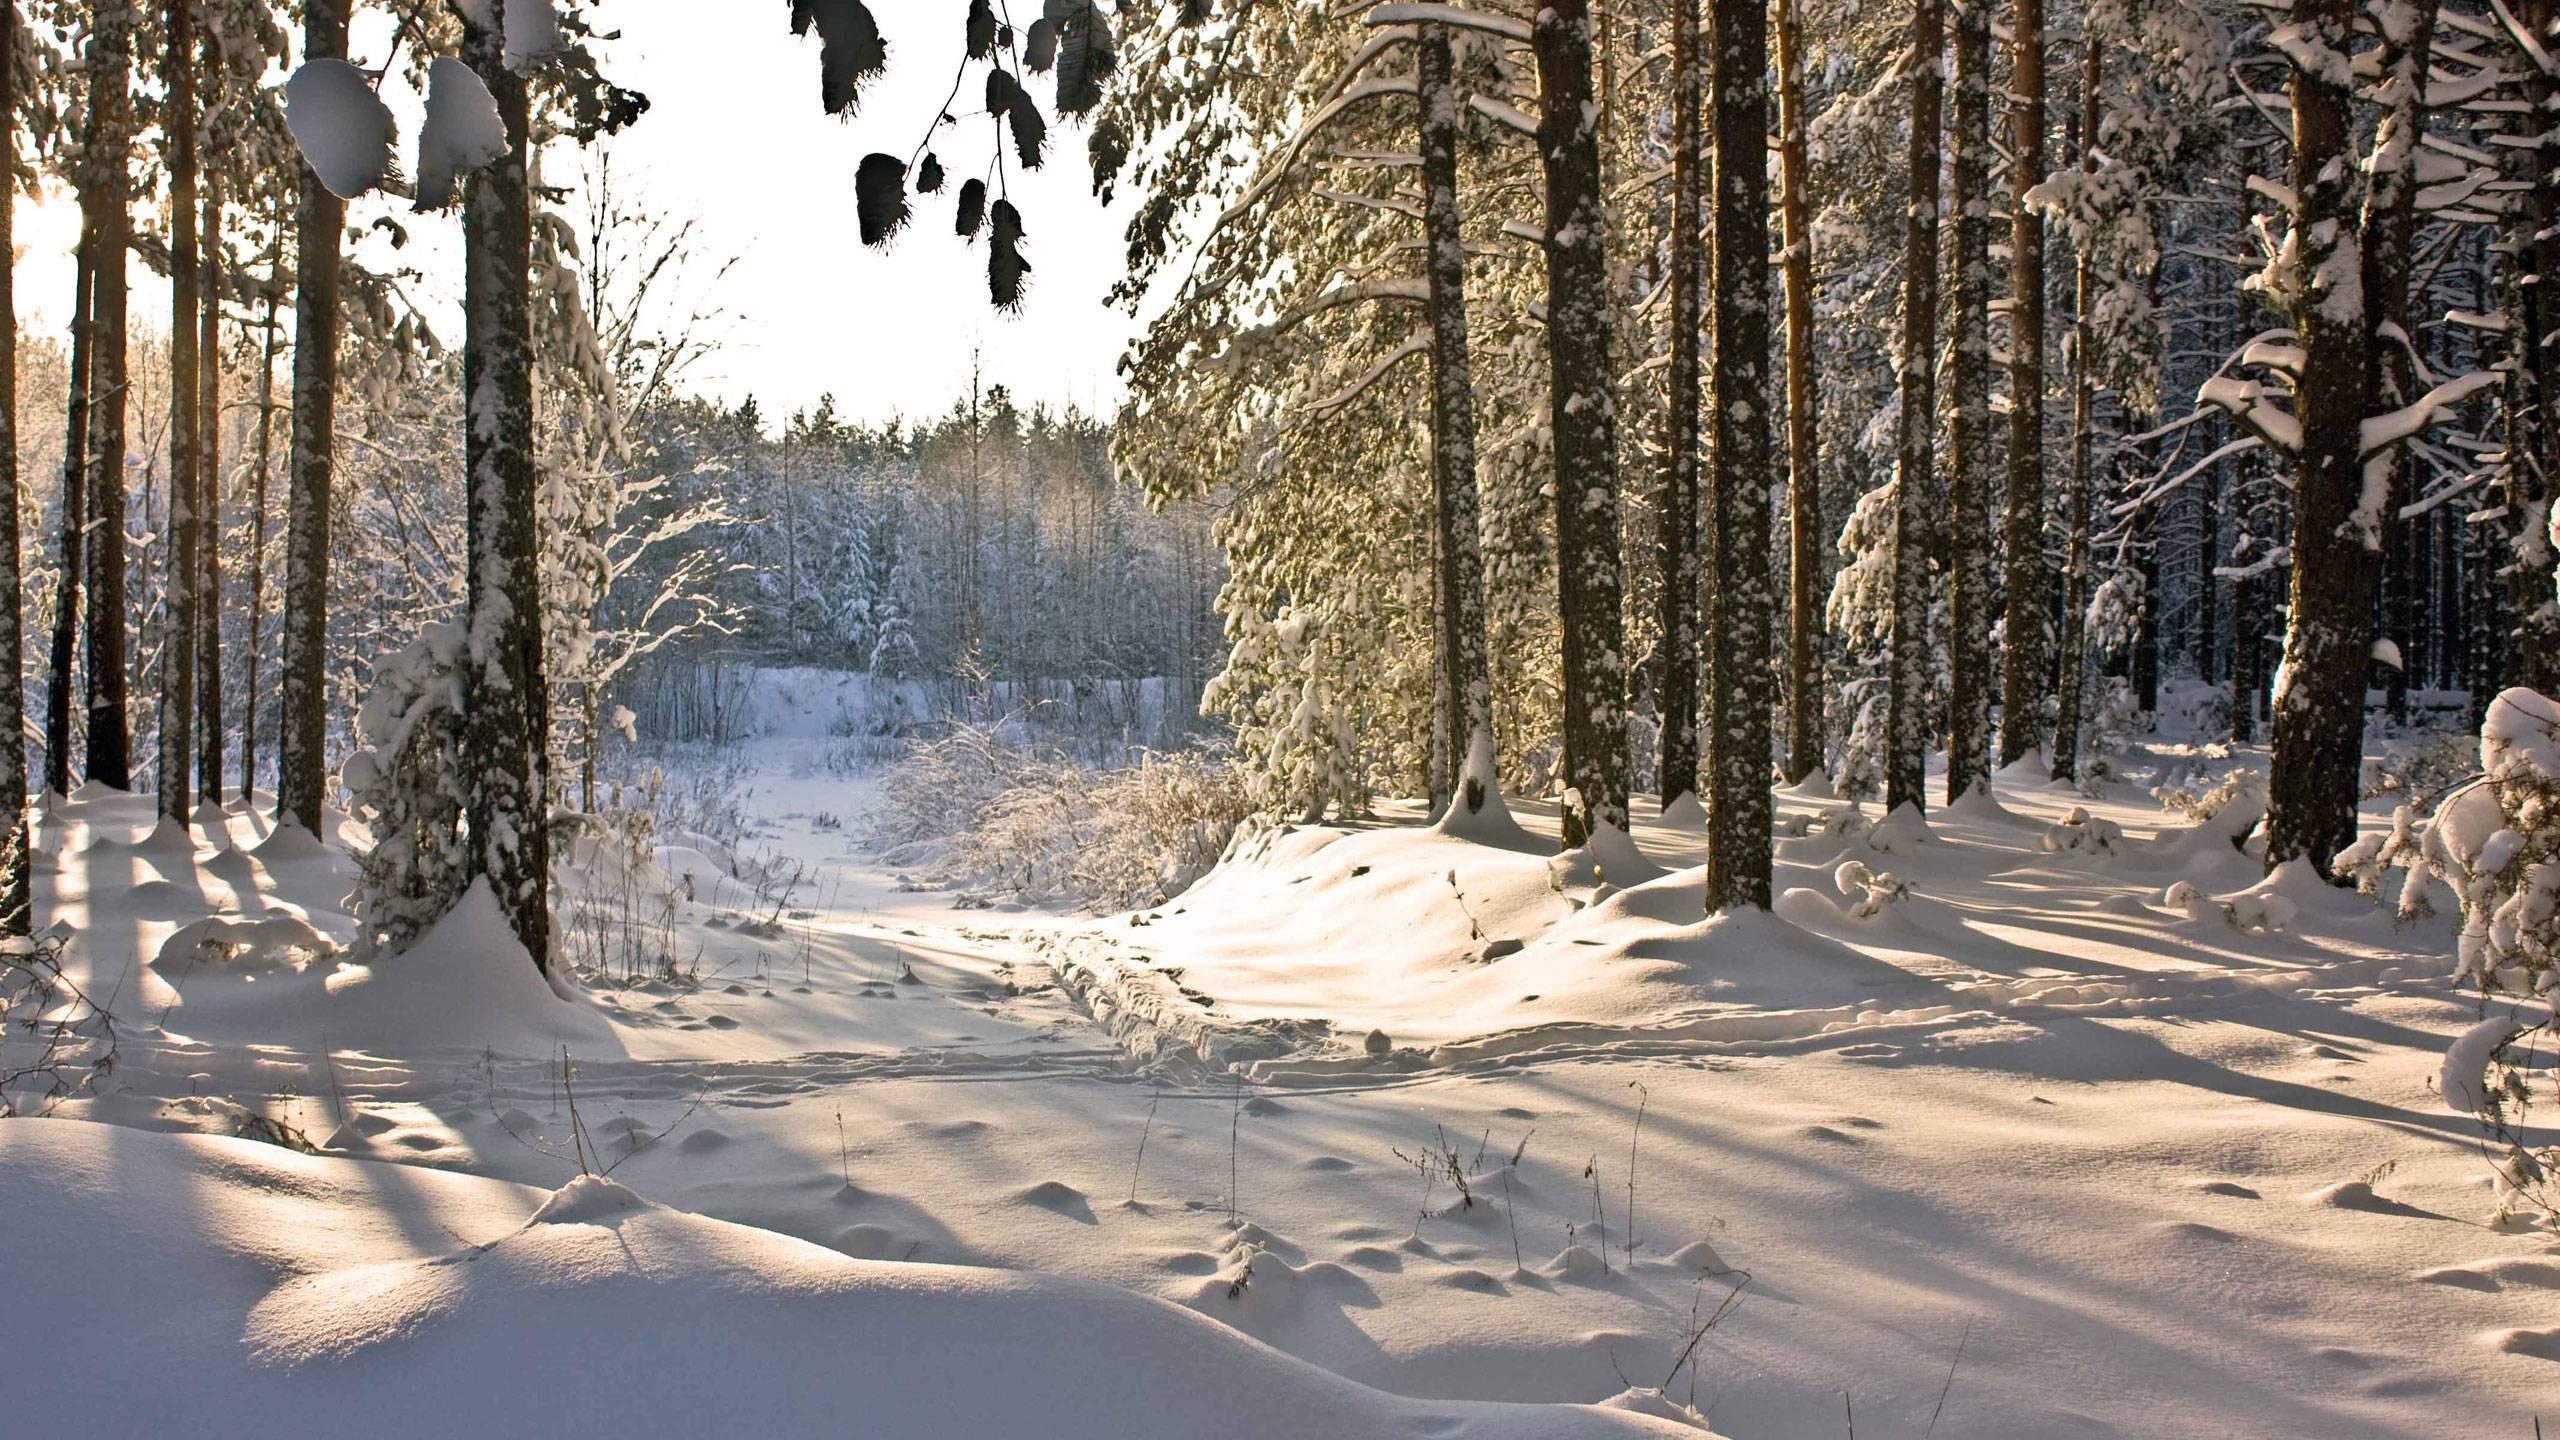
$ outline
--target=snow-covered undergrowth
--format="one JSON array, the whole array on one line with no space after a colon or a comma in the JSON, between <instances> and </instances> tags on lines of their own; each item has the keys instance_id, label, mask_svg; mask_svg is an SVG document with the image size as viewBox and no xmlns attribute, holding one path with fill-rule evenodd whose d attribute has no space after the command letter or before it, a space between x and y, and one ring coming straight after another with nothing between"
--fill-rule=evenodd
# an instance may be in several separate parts
<instances>
[{"instance_id":1,"label":"snow-covered undergrowth","mask_svg":"<svg viewBox=\"0 0 2560 1440\"><path fill-rule=\"evenodd\" d=\"M1214 865L1252 809L1245 777L1214 749L1142 754L1129 764L1099 769L1081 765L1058 752L1026 745L996 725L965 725L912 746L882 772L878 805L869 821L868 836L889 863L975 897L1111 908L1153 904L1180 892Z\"/></svg>"},{"instance_id":2,"label":"snow-covered undergrowth","mask_svg":"<svg viewBox=\"0 0 2560 1440\"><path fill-rule=\"evenodd\" d=\"M1274 830L1242 844L1201 882L1164 903L1108 918L959 909L955 895L903 887L860 840L881 803L878 776L843 775L825 738L739 750L755 798L737 839L568 846L565 905L621 896L668 966L583 964L546 986L513 951L484 905L360 969L337 951L352 933L348 836L270 835L263 811L156 834L147 800L85 792L38 828L40 917L70 928L65 975L119 1015L117 1066L57 1113L118 1128L8 1121L0 1281L78 1322L26 1343L150 1355L103 1373L44 1351L34 1411L112 1431L229 1395L257 1430L298 1391L326 1421L360 1374L388 1395L438 1376L516 1376L538 1361L549 1386L477 1385L644 1433L748 1426L794 1434L814 1405L915 1433L1014 1434L997 1406L1054 1388L1038 1433L1579 1433L1621 1421L1585 1411L1431 1413L1335 1382L1229 1336L1417 1402L1598 1402L1648 1387L1709 1414L1719 1433L1767 1440L1842 1433L1845 1391L1862 1434L2408 1436L2530 1432L2530 1414L2560 1408L2559 1258L2547 1233L2482 1225L2496 1203L2475 1119L2436 1094L2448 1044L2476 1018L2448 981L2454 929L2444 916L2403 926L2375 903L2286 874L2266 881L2236 847L2255 821L2261 756L2195 752L2126 758L2153 767L2091 797L2004 774L1996 803L1970 802L1919 825L1785 792L1777 913L1708 922L1698 912L1700 835L1640 806L1632 855L1553 857L1551 806L1514 805L1520 828L1470 839L1392 813L1355 825ZM546 1196L576 1180L581 1154L653 1207L601 1218L580 1188L526 1232ZM1188 1429L1125 1424L1139 1396ZM946 1367L989 1335L1010 1358ZM465 1423L425 1400L378 1412Z\"/></svg>"}]
</instances>

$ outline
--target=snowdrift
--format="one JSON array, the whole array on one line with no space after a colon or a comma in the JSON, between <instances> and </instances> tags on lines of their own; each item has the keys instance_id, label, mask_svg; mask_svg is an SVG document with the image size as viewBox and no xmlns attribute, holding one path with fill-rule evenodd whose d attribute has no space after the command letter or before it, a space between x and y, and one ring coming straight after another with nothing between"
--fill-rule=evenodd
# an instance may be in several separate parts
<instances>
[{"instance_id":1,"label":"snowdrift","mask_svg":"<svg viewBox=\"0 0 2560 1440\"><path fill-rule=\"evenodd\" d=\"M0 1204L14 1241L0 1247L0 1290L42 1307L43 1323L21 1326L11 1365L10 1416L29 1431L267 1437L596 1433L632 1440L721 1434L1149 1440L1153 1437L1451 1437L1496 1440L1702 1435L1644 1391L1599 1408L1403 1400L1331 1375L1179 1307L1096 1283L999 1271L858 1261L804 1241L657 1206L610 1180L583 1178L552 1194L482 1178L292 1153L242 1140L158 1135L72 1121L23 1121L0 1127Z\"/></svg>"}]
</instances>

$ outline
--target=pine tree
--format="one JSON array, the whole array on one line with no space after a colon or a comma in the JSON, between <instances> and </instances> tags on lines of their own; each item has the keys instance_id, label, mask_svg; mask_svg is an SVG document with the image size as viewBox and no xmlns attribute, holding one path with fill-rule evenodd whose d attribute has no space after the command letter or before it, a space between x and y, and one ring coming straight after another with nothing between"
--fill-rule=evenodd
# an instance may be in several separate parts
<instances>
[{"instance_id":1,"label":"pine tree","mask_svg":"<svg viewBox=\"0 0 2560 1440\"><path fill-rule=\"evenodd\" d=\"M2045 559L2044 417L2046 412L2044 220L2027 193L2043 181L2046 162L2046 108L2044 0L2014 0L2011 47L2011 281L2009 298L2010 394L2007 490L2004 529L2006 551L2002 707L1998 760L2003 767L2024 761L2035 749L2048 677L2050 578Z\"/></svg>"},{"instance_id":2,"label":"pine tree","mask_svg":"<svg viewBox=\"0 0 2560 1440\"><path fill-rule=\"evenodd\" d=\"M0 939L27 936L32 921L32 859L27 818L27 774L21 677L23 663L19 507L17 344L14 263L0 265L0 501L0 589L0 738L0 817ZM19 128L16 57L21 23L15 0L0 0L0 257L13 257Z\"/></svg>"},{"instance_id":3,"label":"pine tree","mask_svg":"<svg viewBox=\"0 0 2560 1440\"><path fill-rule=\"evenodd\" d=\"M1948 374L1952 388L1947 460L1951 562L1949 621L1950 678L1947 795L1950 804L1989 782L1993 673L1989 646L1991 586L1989 490L1991 430L1988 316L1989 258L1990 38L1989 0L1954 0L1955 62L1950 208L1957 218Z\"/></svg>"},{"instance_id":4,"label":"pine tree","mask_svg":"<svg viewBox=\"0 0 2560 1440\"><path fill-rule=\"evenodd\" d=\"M1787 321L1787 369L1791 595L1787 669L1788 740L1785 774L1790 784L1802 782L1823 764L1823 631L1824 555L1830 541L1823 522L1814 325L1814 263L1810 197L1811 170L1806 128L1801 0L1778 0L1779 140L1782 181L1782 263Z\"/></svg>"},{"instance_id":5,"label":"pine tree","mask_svg":"<svg viewBox=\"0 0 2560 1440\"><path fill-rule=\"evenodd\" d=\"M197 530L206 417L200 414L202 371L216 360L201 352L200 308L202 280L198 225L196 61L193 0L171 0L166 10L164 144L170 178L171 280L169 468L169 530L165 556L166 613L159 704L158 804L162 819L183 831L189 822L197 674L199 537Z\"/></svg>"},{"instance_id":6,"label":"pine tree","mask_svg":"<svg viewBox=\"0 0 2560 1440\"><path fill-rule=\"evenodd\" d=\"M1886 767L1886 809L1925 808L1925 763L1931 729L1930 544L1935 485L1933 433L1936 423L1936 340L1939 299L1940 161L1944 39L1940 0L1914 0L1910 64L1909 206L1905 226L1902 329L1893 534L1890 685Z\"/></svg>"},{"instance_id":7,"label":"pine tree","mask_svg":"<svg viewBox=\"0 0 2560 1440\"><path fill-rule=\"evenodd\" d=\"M346 207L306 161L300 168L296 215L295 338L290 443L277 798L278 821L297 824L316 837L325 831L330 525L333 500L336 391L339 339L339 252ZM305 0L304 62L345 58L349 0Z\"/></svg>"},{"instance_id":8,"label":"pine tree","mask_svg":"<svg viewBox=\"0 0 2560 1440\"><path fill-rule=\"evenodd\" d=\"M1713 353L1716 574L1719 598L1716 614L1707 903L1710 912L1771 904L1771 729L1777 696L1771 664L1776 598L1770 568L1771 489L1776 467L1771 447L1768 296L1769 202L1765 149L1769 131L1767 14L1763 4L1722 3L1714 7L1712 63L1716 199L1713 289L1716 297Z\"/></svg>"},{"instance_id":9,"label":"pine tree","mask_svg":"<svg viewBox=\"0 0 2560 1440\"><path fill-rule=\"evenodd\" d=\"M95 219L93 235L92 351L89 365L87 519L95 542L84 547L87 599L86 778L122 791L132 788L128 700L125 569L126 479L130 374L128 336L132 103L130 88L135 16L132 0L97 0L92 9L86 196Z\"/></svg>"},{"instance_id":10,"label":"pine tree","mask_svg":"<svg viewBox=\"0 0 2560 1440\"><path fill-rule=\"evenodd\" d=\"M1562 658L1564 780L1572 793L1562 837L1567 848L1579 847L1603 828L1626 831L1629 764L1616 425L1610 358L1612 322L1593 75L1592 26L1588 0L1551 0L1539 10L1533 33L1542 102L1537 134L1545 181L1550 426L1553 432Z\"/></svg>"},{"instance_id":11,"label":"pine tree","mask_svg":"<svg viewBox=\"0 0 2560 1440\"><path fill-rule=\"evenodd\" d=\"M1672 209L1668 253L1670 276L1668 429L1658 518L1659 530L1660 764L1657 792L1665 808L1697 792L1701 775L1700 714L1700 401L1706 255L1703 203L1707 180L1700 128L1707 59L1701 53L1697 0L1672 0Z\"/></svg>"},{"instance_id":12,"label":"pine tree","mask_svg":"<svg viewBox=\"0 0 2560 1440\"><path fill-rule=\"evenodd\" d=\"M2095 454L2095 309L2098 296L2097 260L2085 238L2075 255L2074 312L2069 357L2073 391L2072 429L2057 689L2057 715L2052 748L2052 778L2060 782L2077 780L2088 657L2087 613L2090 595L2090 556ZM2103 54L2100 40L2093 34L2084 43L2078 142L2084 174L2097 172Z\"/></svg>"},{"instance_id":13,"label":"pine tree","mask_svg":"<svg viewBox=\"0 0 2560 1440\"><path fill-rule=\"evenodd\" d=\"M465 202L465 393L472 397L465 433L468 510L464 623L467 635L459 761L466 788L465 817L474 853L467 873L488 880L502 913L538 968L549 969L549 843L543 767L550 714L543 667L530 298L532 200L527 167L530 113L526 81L507 65L503 0L494 0L483 17L464 16L462 58L494 97L506 132L506 153L471 179Z\"/></svg>"}]
</instances>

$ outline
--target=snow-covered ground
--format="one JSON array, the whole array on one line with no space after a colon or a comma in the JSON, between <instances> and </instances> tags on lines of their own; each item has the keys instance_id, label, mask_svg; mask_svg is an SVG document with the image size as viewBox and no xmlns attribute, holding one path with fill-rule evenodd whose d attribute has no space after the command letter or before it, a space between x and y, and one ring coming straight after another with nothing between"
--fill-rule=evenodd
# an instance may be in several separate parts
<instances>
[{"instance_id":1,"label":"snow-covered ground","mask_svg":"<svg viewBox=\"0 0 2560 1440\"><path fill-rule=\"evenodd\" d=\"M151 835L147 801L83 795L44 820L39 912L73 928L72 972L124 1020L109 1093L0 1131L0 1285L47 1300L18 1336L9 1412L119 1433L184 1414L191 1433L497 1429L585 1423L641 1435L753 1429L923 1435L1545 1435L1685 1433L1656 1388L1737 1440L1835 1436L2519 1436L2560 1407L2560 1252L2549 1235L2494 1230L2476 1126L2432 1093L2442 1045L2474 1012L2450 991L2448 922L2400 928L2369 900L2280 880L2128 782L2093 800L2023 777L1919 831L1831 833L1823 798L1786 792L1775 916L1701 921L1698 828L1639 807L1643 872L1608 876L1551 857L1552 811L1519 805L1522 833L1488 842L1432 834L1409 815L1262 835L1190 893L1152 912L1099 918L963 908L877 869L856 840L872 781L823 762L816 739L750 747L761 834L737 849L678 836L627 886L587 855L592 951L673 955L674 976L589 975L557 996L507 953L492 910L460 915L410 954L363 971L274 946L349 932L343 852L262 842L264 819L239 812L191 846ZM250 1113L284 1123L325 1154L228 1139ZM1472 1407L1611 1401L1660 1412Z\"/></svg>"}]
</instances>

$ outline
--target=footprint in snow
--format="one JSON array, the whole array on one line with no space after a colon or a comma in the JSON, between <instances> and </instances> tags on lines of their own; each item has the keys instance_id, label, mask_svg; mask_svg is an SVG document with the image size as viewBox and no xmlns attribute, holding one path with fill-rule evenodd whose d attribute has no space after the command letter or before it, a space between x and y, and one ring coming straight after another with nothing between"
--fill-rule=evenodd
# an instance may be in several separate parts
<instances>
[{"instance_id":1,"label":"footprint in snow","mask_svg":"<svg viewBox=\"0 0 2560 1440\"><path fill-rule=\"evenodd\" d=\"M2212 1195L2253 1200L2262 1198L2259 1192L2247 1186L2227 1180L2196 1180L2188 1183L2198 1192Z\"/></svg>"},{"instance_id":2,"label":"footprint in snow","mask_svg":"<svg viewBox=\"0 0 2560 1440\"><path fill-rule=\"evenodd\" d=\"M1301 1169L1314 1172L1342 1172L1354 1168L1353 1162L1340 1157L1330 1156L1318 1156L1303 1162Z\"/></svg>"},{"instance_id":3,"label":"footprint in snow","mask_svg":"<svg viewBox=\"0 0 2560 1440\"><path fill-rule=\"evenodd\" d=\"M2560 1328L2520 1328L2487 1331L2482 1338L2493 1348L2506 1353L2527 1356L2548 1361L2560 1361Z\"/></svg>"}]
</instances>

